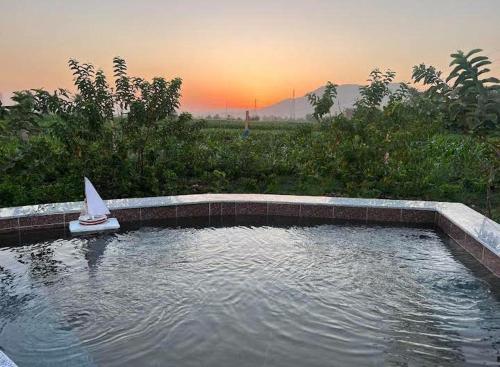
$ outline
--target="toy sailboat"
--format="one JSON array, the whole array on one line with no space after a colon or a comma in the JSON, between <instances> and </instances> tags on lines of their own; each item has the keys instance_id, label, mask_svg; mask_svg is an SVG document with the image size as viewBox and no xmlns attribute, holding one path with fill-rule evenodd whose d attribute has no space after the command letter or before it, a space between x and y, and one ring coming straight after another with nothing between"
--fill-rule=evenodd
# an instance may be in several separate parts
<instances>
[{"instance_id":1,"label":"toy sailboat","mask_svg":"<svg viewBox=\"0 0 500 367\"><path fill-rule=\"evenodd\" d=\"M116 218L109 218L106 216L111 214L104 202L93 186L89 179L85 177L84 179L85 185L85 197L83 209L78 220L71 221L69 227L71 233L95 232L108 230L119 229L120 226Z\"/></svg>"}]
</instances>

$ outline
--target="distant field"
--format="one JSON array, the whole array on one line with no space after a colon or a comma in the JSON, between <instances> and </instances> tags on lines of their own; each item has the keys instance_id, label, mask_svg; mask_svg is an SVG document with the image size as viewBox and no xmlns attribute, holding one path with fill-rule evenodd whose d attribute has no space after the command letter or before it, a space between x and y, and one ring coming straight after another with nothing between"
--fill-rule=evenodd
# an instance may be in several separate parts
<instances>
[{"instance_id":1,"label":"distant field","mask_svg":"<svg viewBox=\"0 0 500 367\"><path fill-rule=\"evenodd\" d=\"M288 130L300 128L302 126L311 124L311 122L297 121L249 121L250 130ZM245 121L241 120L203 120L206 122L205 129L244 129ZM198 119L195 121L199 121L202 119Z\"/></svg>"}]
</instances>

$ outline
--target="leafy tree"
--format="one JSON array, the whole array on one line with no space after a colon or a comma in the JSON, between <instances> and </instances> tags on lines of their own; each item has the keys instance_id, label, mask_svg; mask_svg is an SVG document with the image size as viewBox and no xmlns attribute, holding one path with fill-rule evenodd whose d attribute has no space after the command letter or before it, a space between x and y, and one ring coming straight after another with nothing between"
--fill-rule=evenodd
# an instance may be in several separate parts
<instances>
[{"instance_id":1,"label":"leafy tree","mask_svg":"<svg viewBox=\"0 0 500 367\"><path fill-rule=\"evenodd\" d=\"M370 76L368 80L369 84L360 88L360 93L361 97L355 104L355 108L363 108L372 109L379 108L384 98L390 96L391 92L389 86L395 78L396 73L390 70L388 70L384 73L378 69L374 69L370 74Z\"/></svg>"},{"instance_id":2,"label":"leafy tree","mask_svg":"<svg viewBox=\"0 0 500 367\"><path fill-rule=\"evenodd\" d=\"M451 55L453 60L449 66L455 66L445 82L452 82L452 87L455 97L451 106L453 113L452 117L456 118L462 126L473 131L490 130L500 127L500 103L498 99L498 92L500 89L500 80L494 77L483 77L491 70L485 67L492 62L485 56L473 56L482 51L481 49L476 49L465 54L461 51Z\"/></svg>"},{"instance_id":3,"label":"leafy tree","mask_svg":"<svg viewBox=\"0 0 500 367\"><path fill-rule=\"evenodd\" d=\"M455 67L446 79L442 79L442 73L431 66L427 67L424 63L414 67L412 79L416 82L421 82L429 87L427 93L439 103L449 119L450 127L475 133L486 133L498 130L500 123L500 100L499 96L500 86L500 79L484 76L491 71L486 67L492 63L486 56L478 56L482 49L474 49L466 54L462 51L458 51L450 56L454 59L449 65Z\"/></svg>"},{"instance_id":4,"label":"leafy tree","mask_svg":"<svg viewBox=\"0 0 500 367\"><path fill-rule=\"evenodd\" d=\"M0 99L0 119L5 119L7 117L8 111L6 107L4 106L3 105L1 98Z\"/></svg>"},{"instance_id":5,"label":"leafy tree","mask_svg":"<svg viewBox=\"0 0 500 367\"><path fill-rule=\"evenodd\" d=\"M113 60L115 81L115 100L118 104L121 111L129 109L130 106L134 99L134 86L130 78L127 74L127 66L125 60L119 57L115 57Z\"/></svg>"},{"instance_id":6,"label":"leafy tree","mask_svg":"<svg viewBox=\"0 0 500 367\"><path fill-rule=\"evenodd\" d=\"M35 99L33 93L27 90L22 91L16 91L11 99L15 104L10 107L9 120L10 129L17 132L26 131L33 131L38 128L37 121L38 114L35 108Z\"/></svg>"},{"instance_id":7,"label":"leafy tree","mask_svg":"<svg viewBox=\"0 0 500 367\"><path fill-rule=\"evenodd\" d=\"M460 50L451 55L452 59L450 66L454 68L444 81L441 76L443 74L431 66L427 68L424 64L414 67L413 76L414 80L429 86L427 93L438 101L448 120L448 127L472 134L484 141L489 148L489 157L480 164L488 174L486 189L486 206L491 217L492 210L491 205L492 190L497 184L500 167L500 100L499 96L500 86L500 79L485 76L491 70L486 67L492 63L488 57L479 55L482 49L474 49L467 53Z\"/></svg>"},{"instance_id":8,"label":"leafy tree","mask_svg":"<svg viewBox=\"0 0 500 367\"><path fill-rule=\"evenodd\" d=\"M313 93L307 94L308 101L314 108L313 116L318 122L322 122L325 115L329 114L334 104L335 99L337 96L337 85L330 82L327 82L325 89L322 96L320 97Z\"/></svg>"},{"instance_id":9,"label":"leafy tree","mask_svg":"<svg viewBox=\"0 0 500 367\"><path fill-rule=\"evenodd\" d=\"M102 70L95 71L94 65L88 63L80 64L76 59L70 59L68 63L74 77L74 83L77 88L77 94L74 99L74 114L81 119L88 132L99 133L104 122L113 118L114 107L113 104L113 97L105 76Z\"/></svg>"},{"instance_id":10,"label":"leafy tree","mask_svg":"<svg viewBox=\"0 0 500 367\"><path fill-rule=\"evenodd\" d=\"M403 83L394 93L389 93L388 73L371 75L370 84L363 88L363 101L349 117L346 113L331 117L332 124L282 123L256 122L251 136L244 141L240 137L241 122L212 123L211 129L202 121L193 121L189 114L178 114L181 80L157 78L149 81L129 76L124 59L114 58L114 93L102 73L98 74L90 64L73 63L77 95L35 90L18 92L9 113L0 123L0 207L82 199L81 174L90 174L106 198L166 195L202 192L256 192L461 201L499 219L497 166L500 161L493 153L496 131L489 122L474 130L457 127L452 131L446 130L443 121L450 121L450 106L460 99L472 105L474 89L453 87L457 78L447 81L435 69L424 66L418 70L431 88L423 93ZM318 106L316 118L325 122L336 95L333 87L325 97L311 98ZM491 78L485 85L493 102L498 93ZM30 128L25 140L17 127ZM387 99L389 104L380 108ZM484 72L478 79L485 79Z\"/></svg>"}]
</instances>

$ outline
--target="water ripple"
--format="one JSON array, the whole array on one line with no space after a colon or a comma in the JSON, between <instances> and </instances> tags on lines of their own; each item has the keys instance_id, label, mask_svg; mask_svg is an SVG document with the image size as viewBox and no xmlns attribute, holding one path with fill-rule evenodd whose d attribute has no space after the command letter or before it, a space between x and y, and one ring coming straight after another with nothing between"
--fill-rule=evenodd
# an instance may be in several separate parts
<instances>
[{"instance_id":1,"label":"water ripple","mask_svg":"<svg viewBox=\"0 0 500 367\"><path fill-rule=\"evenodd\" d=\"M46 242L29 246L0 249L0 345L19 365L42 366L62 365L87 366L146 366L165 365L188 366L329 366L334 360L337 365L499 365L500 347L500 285L477 268L471 268L466 254L447 246L434 231L422 229L324 225L310 228L234 227L229 228L175 229L147 228L112 235Z\"/></svg>"}]
</instances>

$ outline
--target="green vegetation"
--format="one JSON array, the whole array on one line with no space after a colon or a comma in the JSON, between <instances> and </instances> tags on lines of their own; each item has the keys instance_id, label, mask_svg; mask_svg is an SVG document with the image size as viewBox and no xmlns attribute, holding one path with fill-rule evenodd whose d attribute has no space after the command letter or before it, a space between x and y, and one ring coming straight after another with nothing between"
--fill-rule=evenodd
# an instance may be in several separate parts
<instances>
[{"instance_id":1,"label":"green vegetation","mask_svg":"<svg viewBox=\"0 0 500 367\"><path fill-rule=\"evenodd\" d=\"M455 68L446 80L432 67L421 65L414 68L413 79L430 87L427 91L421 92L404 84L394 93L387 86L395 77L394 72L372 72L352 115L328 116L335 99L336 85L329 83L324 96L308 96L315 109L316 123L251 122L251 133L247 139L242 139L243 121L194 121L189 114L176 115L180 96L181 80L157 78L150 81L128 76L125 60L114 58L115 85L113 93L103 73L91 65L70 61L77 91L75 96L61 89L52 93L41 90L22 91L15 94L13 107L0 106L0 206L82 200L82 176L87 174L106 198L136 197L211 192L247 192L454 201L463 202L498 220L500 216L498 188L499 150L500 83L497 79L485 77L489 61L475 50L467 54L460 52L452 55Z\"/></svg>"}]
</instances>

